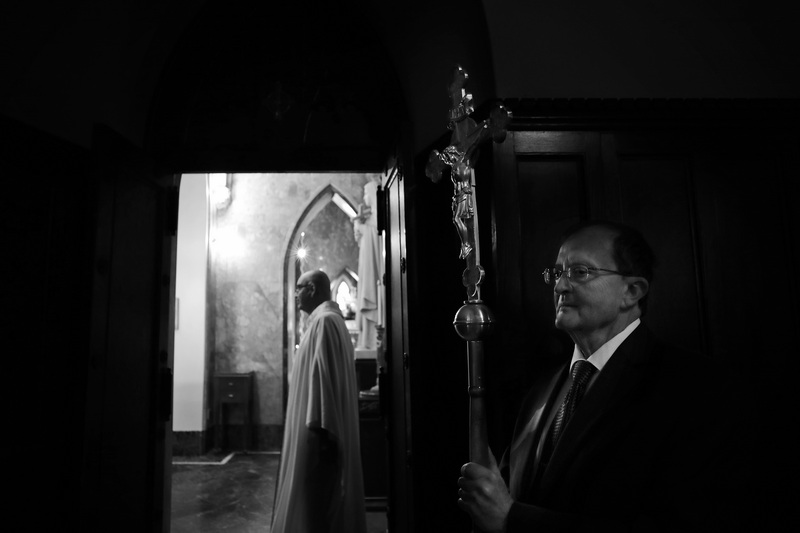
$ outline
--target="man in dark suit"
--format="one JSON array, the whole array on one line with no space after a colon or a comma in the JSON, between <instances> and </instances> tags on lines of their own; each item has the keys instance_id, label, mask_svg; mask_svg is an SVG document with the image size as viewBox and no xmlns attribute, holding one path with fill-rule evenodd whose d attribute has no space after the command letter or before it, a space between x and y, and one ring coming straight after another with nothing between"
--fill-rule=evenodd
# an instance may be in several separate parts
<instances>
[{"instance_id":1,"label":"man in dark suit","mask_svg":"<svg viewBox=\"0 0 800 533\"><path fill-rule=\"evenodd\" d=\"M659 341L642 322L655 261L653 252L637 230L621 224L606 222L587 222L570 229L563 239L554 268L544 270L545 281L554 285L555 326L569 334L575 345L570 361L550 375L543 375L523 401L510 445L498 467L492 454L490 465L464 464L459 481L459 506L471 516L477 528L484 532L548 531L696 531L705 528L722 532L744 527L741 511L742 489L748 482L744 440L734 432L736 418L744 413L744 407L734 404L727 375L720 374L708 359Z\"/></svg>"}]
</instances>

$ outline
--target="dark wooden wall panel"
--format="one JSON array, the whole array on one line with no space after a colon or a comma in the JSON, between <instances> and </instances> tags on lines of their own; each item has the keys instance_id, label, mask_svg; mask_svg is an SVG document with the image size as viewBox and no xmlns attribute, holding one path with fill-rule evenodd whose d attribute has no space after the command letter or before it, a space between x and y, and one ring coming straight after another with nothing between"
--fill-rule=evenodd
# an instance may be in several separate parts
<instances>
[{"instance_id":1,"label":"dark wooden wall panel","mask_svg":"<svg viewBox=\"0 0 800 533\"><path fill-rule=\"evenodd\" d=\"M505 142L494 147L491 216L492 236L491 259L495 276L486 280L485 284L494 285L495 301L495 312L501 321L505 316L511 317L520 316L522 311L522 291L518 274L521 264L522 243L519 218L515 215L519 211L518 172L519 172L513 137L509 135ZM504 249L512 257L517 257L516 261L506 260L497 252ZM489 262L490 258L486 257L482 262ZM512 321L505 320L506 325Z\"/></svg>"},{"instance_id":2,"label":"dark wooden wall panel","mask_svg":"<svg viewBox=\"0 0 800 533\"><path fill-rule=\"evenodd\" d=\"M578 221L585 212L585 175L582 159L578 157L540 157L524 156L519 159L518 170L519 211L521 234L521 259L524 266L521 281L523 301L529 303L524 307L525 321L540 330L543 325L549 326L553 321L553 289L543 283L541 273L545 268L553 265L557 254L559 236L568 227Z\"/></svg>"},{"instance_id":3,"label":"dark wooden wall panel","mask_svg":"<svg viewBox=\"0 0 800 533\"><path fill-rule=\"evenodd\" d=\"M620 185L619 200L623 221L637 227L643 234L655 251L658 262L651 290L646 318L648 325L659 335L691 350L700 351L704 349L701 331L702 318L698 293L693 237L691 201L687 161L681 158L624 154L619 154Z\"/></svg>"},{"instance_id":4,"label":"dark wooden wall panel","mask_svg":"<svg viewBox=\"0 0 800 533\"><path fill-rule=\"evenodd\" d=\"M792 251L798 246L786 246L790 241L787 214L781 207L787 191L778 160L744 154L728 159L704 158L697 164L697 204L701 216L699 226L704 272L704 296L708 309L708 326L711 339L710 353L715 359L731 361L759 373L777 360L775 356L786 349L783 332L795 331L798 326L797 312L791 290L776 272L784 265L793 265Z\"/></svg>"},{"instance_id":5,"label":"dark wooden wall panel","mask_svg":"<svg viewBox=\"0 0 800 533\"><path fill-rule=\"evenodd\" d=\"M0 218L4 239L1 267L3 308L4 397L8 400L4 415L4 436L1 447L4 457L10 458L4 471L4 478L11 488L3 505L30 524L13 528L46 531L81 530L79 524L81 467L84 450L83 440L90 309L92 228L94 204L89 150L0 115L0 171L4 184L4 203ZM58 494L43 506L37 495L43 492L43 479L49 494Z\"/></svg>"},{"instance_id":6,"label":"dark wooden wall panel","mask_svg":"<svg viewBox=\"0 0 800 533\"><path fill-rule=\"evenodd\" d=\"M511 133L496 150L495 176L493 182L495 235L494 258L497 274L497 311L504 350L534 352L517 355L521 364L536 367L539 360L549 359L564 350L565 336L553 327L552 289L543 284L541 274L544 268L551 266L556 258L559 236L569 226L592 213L602 211L605 195L603 188L599 133L582 131L528 131Z\"/></svg>"},{"instance_id":7,"label":"dark wooden wall panel","mask_svg":"<svg viewBox=\"0 0 800 533\"><path fill-rule=\"evenodd\" d=\"M165 264L161 255L167 235L166 186L155 179L146 156L117 133L105 127L97 127L93 142L98 201L94 258L96 266L92 287L91 359L87 380L87 401L83 498L97 507L83 508L83 531L97 531L120 515L130 518L118 527L119 532L159 532L169 515L167 490L169 486L164 468L167 427L171 427L171 383L161 383L165 376L161 371L169 366L168 347L162 344L162 328L168 324L170 298L162 298L162 291L169 292L170 272L161 271Z\"/></svg>"}]
</instances>

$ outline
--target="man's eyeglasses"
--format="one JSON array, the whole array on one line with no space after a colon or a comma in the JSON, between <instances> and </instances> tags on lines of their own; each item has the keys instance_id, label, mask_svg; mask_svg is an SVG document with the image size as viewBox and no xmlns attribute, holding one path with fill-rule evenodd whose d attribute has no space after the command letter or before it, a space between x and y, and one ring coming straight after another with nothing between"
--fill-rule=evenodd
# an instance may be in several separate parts
<instances>
[{"instance_id":1,"label":"man's eyeglasses","mask_svg":"<svg viewBox=\"0 0 800 533\"><path fill-rule=\"evenodd\" d=\"M627 275L617 271L606 269L592 267L584 265L573 265L565 269L559 267L547 268L543 271L543 278L545 283L549 285L557 283L563 274L566 273L568 279L574 283L582 283L587 281L591 275L599 272L603 272L625 276Z\"/></svg>"}]
</instances>

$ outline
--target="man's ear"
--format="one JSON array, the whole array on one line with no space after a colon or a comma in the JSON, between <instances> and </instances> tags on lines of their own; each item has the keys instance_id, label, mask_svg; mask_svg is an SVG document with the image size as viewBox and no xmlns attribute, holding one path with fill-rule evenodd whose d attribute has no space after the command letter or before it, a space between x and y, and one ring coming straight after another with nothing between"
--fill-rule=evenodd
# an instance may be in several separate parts
<instances>
[{"instance_id":1,"label":"man's ear","mask_svg":"<svg viewBox=\"0 0 800 533\"><path fill-rule=\"evenodd\" d=\"M632 306L636 304L640 300L646 296L649 290L649 283L644 277L629 277L626 289L626 302Z\"/></svg>"}]
</instances>

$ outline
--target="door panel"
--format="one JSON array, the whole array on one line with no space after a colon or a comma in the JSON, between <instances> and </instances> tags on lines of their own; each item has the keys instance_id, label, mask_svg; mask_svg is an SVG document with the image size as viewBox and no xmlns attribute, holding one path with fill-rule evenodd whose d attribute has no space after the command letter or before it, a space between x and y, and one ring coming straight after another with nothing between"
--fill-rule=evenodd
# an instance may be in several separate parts
<instances>
[{"instance_id":1,"label":"door panel","mask_svg":"<svg viewBox=\"0 0 800 533\"><path fill-rule=\"evenodd\" d=\"M697 276L693 237L693 216L688 185L689 177L687 162L681 158L624 154L618 154L620 175L619 201L622 220L638 228L656 252L657 264L651 291L648 298L647 322L656 333L688 349L699 351L704 350L701 331L702 315L697 290Z\"/></svg>"},{"instance_id":2,"label":"door panel","mask_svg":"<svg viewBox=\"0 0 800 533\"><path fill-rule=\"evenodd\" d=\"M169 323L169 293L172 285L168 261L165 257L167 189L154 180L147 165L135 149L113 132L100 128L94 142L97 182L97 211L89 369L87 382L86 442L84 459L83 502L83 531L105 531L110 523L120 532L164 531L168 524L168 476L165 471L166 439L172 398L163 397L171 391L171 360L163 331Z\"/></svg>"},{"instance_id":3,"label":"door panel","mask_svg":"<svg viewBox=\"0 0 800 533\"><path fill-rule=\"evenodd\" d=\"M541 157L523 156L518 161L518 179L520 224L522 239L520 257L525 273L521 280L523 302L538 302L524 307L526 321L531 324L550 324L553 320L552 288L544 284L541 273L545 268L553 265L557 254L559 236L566 228L575 223L586 213L585 173L581 159L576 157Z\"/></svg>"},{"instance_id":4,"label":"door panel","mask_svg":"<svg viewBox=\"0 0 800 533\"><path fill-rule=\"evenodd\" d=\"M566 228L582 219L605 210L599 137L596 132L576 132L518 131L509 134L504 142L496 148L493 185L494 259L497 276L497 311L503 356L534 373L539 364L564 352L568 340L565 335L554 328L552 289L543 283L541 272L555 261L559 236ZM518 372L511 372L507 379L521 376Z\"/></svg>"},{"instance_id":5,"label":"door panel","mask_svg":"<svg viewBox=\"0 0 800 533\"><path fill-rule=\"evenodd\" d=\"M408 324L408 309L405 267L405 205L402 175L399 170L385 185L385 196L388 218L386 230L387 266L387 288L390 306L387 311L387 351L388 379L383 382L390 390L382 396L388 400L389 474L388 523L390 531L406 532L410 531L412 507L410 491L413 483L412 472L408 462L410 451L410 386L406 361Z\"/></svg>"},{"instance_id":6,"label":"door panel","mask_svg":"<svg viewBox=\"0 0 800 533\"><path fill-rule=\"evenodd\" d=\"M783 332L798 331L797 299L796 281L771 274L783 266L794 264L793 255L798 248L796 237L792 238L788 213L781 207L788 191L778 160L740 155L726 160L706 157L699 161L697 167L697 202L700 207L699 235L702 252L701 261L705 272L703 296L708 306L708 328L711 339L710 352L716 359L729 361L760 373L781 361L779 354L786 353L786 339ZM793 202L797 205L796 193Z\"/></svg>"}]
</instances>

